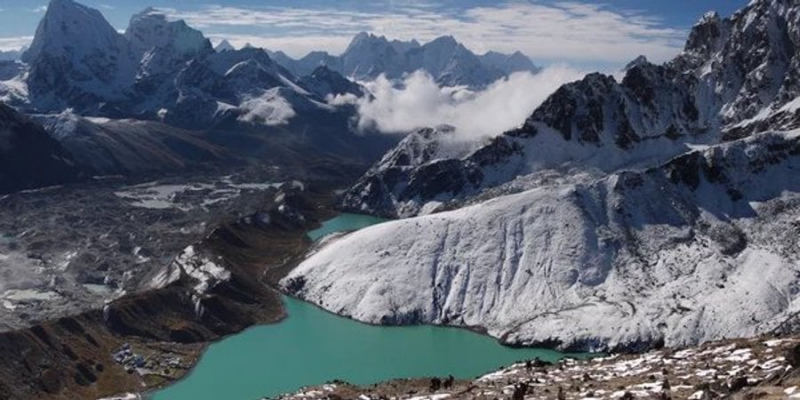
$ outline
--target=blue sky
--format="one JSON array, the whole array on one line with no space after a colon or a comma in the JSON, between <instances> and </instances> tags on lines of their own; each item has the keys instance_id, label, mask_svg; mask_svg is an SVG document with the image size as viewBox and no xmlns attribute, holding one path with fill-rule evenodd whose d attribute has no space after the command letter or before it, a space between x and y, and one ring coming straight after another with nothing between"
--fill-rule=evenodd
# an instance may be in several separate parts
<instances>
[{"instance_id":1,"label":"blue sky","mask_svg":"<svg viewBox=\"0 0 800 400\"><path fill-rule=\"evenodd\" d=\"M226 0L86 0L82 3L100 9L113 26L124 30L131 15L149 6L160 8L173 18L182 18L217 42L225 37L238 46L249 43L299 56L317 48L337 53L344 49L352 36L359 31L369 31L404 40L417 38L424 42L440 35L451 34L477 52L496 50L508 52L519 49L541 64L565 63L584 66L615 66L642 53L655 61L667 60L680 50L689 28L708 10L716 10L725 16L744 6L749 0L612 0L598 1L512 0L508 2L483 0L339 0ZM30 40L47 4L46 0L0 0L0 50L19 46Z\"/></svg>"}]
</instances>

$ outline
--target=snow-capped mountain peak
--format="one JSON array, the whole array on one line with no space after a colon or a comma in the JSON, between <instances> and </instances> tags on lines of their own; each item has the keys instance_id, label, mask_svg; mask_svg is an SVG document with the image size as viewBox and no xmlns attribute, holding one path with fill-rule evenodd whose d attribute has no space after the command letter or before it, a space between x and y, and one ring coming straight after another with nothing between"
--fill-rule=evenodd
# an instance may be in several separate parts
<instances>
[{"instance_id":1,"label":"snow-capped mountain peak","mask_svg":"<svg viewBox=\"0 0 800 400\"><path fill-rule=\"evenodd\" d=\"M149 8L133 16L124 35L131 45L135 58L141 60L137 75L139 79L152 75L165 74L175 70L178 65L187 60L200 54L212 52L212 47L210 41L204 37L201 32L190 27L182 20L169 21L163 13L153 8Z\"/></svg>"},{"instance_id":2,"label":"snow-capped mountain peak","mask_svg":"<svg viewBox=\"0 0 800 400\"><path fill-rule=\"evenodd\" d=\"M235 50L235 47L226 39L224 39L214 48L216 52L230 51Z\"/></svg>"},{"instance_id":3,"label":"snow-capped mountain peak","mask_svg":"<svg viewBox=\"0 0 800 400\"><path fill-rule=\"evenodd\" d=\"M508 55L494 52L479 57L451 36L442 36L422 45L416 40L405 41L399 40L390 40L385 37L362 31L354 37L342 55L337 58L325 52L312 52L297 61L280 52L271 52L277 62L298 76L308 75L316 68L323 65L346 76L359 80L371 80L383 75L390 79L400 79L410 73L420 70L427 72L440 84L446 86L456 86L483 87L510 73L525 71L535 73L540 70L526 56L519 52Z\"/></svg>"},{"instance_id":4,"label":"snow-capped mountain peak","mask_svg":"<svg viewBox=\"0 0 800 400\"><path fill-rule=\"evenodd\" d=\"M623 72L627 72L635 67L646 64L649 64L649 60L644 55L640 55L626 65L622 70Z\"/></svg>"},{"instance_id":5,"label":"snow-capped mountain peak","mask_svg":"<svg viewBox=\"0 0 800 400\"><path fill-rule=\"evenodd\" d=\"M77 58L88 56L97 51L118 53L125 50L120 35L105 19L99 11L70 0L51 0L43 18L38 27L30 47L23 56L23 60L30 63L45 56L54 57L66 55Z\"/></svg>"},{"instance_id":6,"label":"snow-capped mountain peak","mask_svg":"<svg viewBox=\"0 0 800 400\"><path fill-rule=\"evenodd\" d=\"M169 21L165 14L153 8L147 8L142 12L133 16L125 33L125 37L129 40L136 51L144 52L156 48L164 49L168 48L175 52L177 57L184 57L188 55L193 55L210 48L210 43L201 32L190 27L182 20Z\"/></svg>"},{"instance_id":7,"label":"snow-capped mountain peak","mask_svg":"<svg viewBox=\"0 0 800 400\"><path fill-rule=\"evenodd\" d=\"M30 47L23 56L23 61L31 66L27 81L30 95L45 106L64 108L64 103L76 98L87 100L106 98L120 98L124 95L122 89L131 82L136 66L132 56L130 43L107 22L99 11L77 3L71 0L52 0L49 5L45 14L38 27Z\"/></svg>"}]
</instances>

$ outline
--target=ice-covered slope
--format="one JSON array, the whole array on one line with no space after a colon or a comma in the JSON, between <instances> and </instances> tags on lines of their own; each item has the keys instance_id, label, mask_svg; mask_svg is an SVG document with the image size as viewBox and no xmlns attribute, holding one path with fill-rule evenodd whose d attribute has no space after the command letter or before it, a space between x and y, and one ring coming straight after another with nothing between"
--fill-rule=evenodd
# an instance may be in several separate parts
<instances>
[{"instance_id":1,"label":"ice-covered slope","mask_svg":"<svg viewBox=\"0 0 800 400\"><path fill-rule=\"evenodd\" d=\"M611 76L590 73L581 81L563 86L538 107L521 127L501 135L466 157L432 161L407 174L409 180L384 179L379 164L347 194L346 203L351 209L397 216L413 215L429 204L467 198L485 189L509 183L522 176L548 168L598 169L608 172L624 167L658 164L691 146L719 143L770 129L785 130L800 127L800 87L797 83L800 76L800 6L788 0L757 0L725 20L713 13L704 16L692 30L682 53L666 65L654 65L641 58L631 63L621 83ZM388 191L381 185L363 186L365 180L390 182ZM407 187L426 187L424 194ZM456 179L460 182L454 185L439 185ZM396 203L394 211L384 207Z\"/></svg>"},{"instance_id":2,"label":"ice-covered slope","mask_svg":"<svg viewBox=\"0 0 800 400\"><path fill-rule=\"evenodd\" d=\"M678 345L731 336L750 336L776 328L800 311L800 265L797 236L800 206L800 131L785 133L767 133L679 156L654 169L616 173L586 184L545 185L521 193L504 196L458 210L380 224L328 242L312 254L282 282L286 290L340 314L373 323L430 323L487 328L488 333L512 343L556 345L573 349L635 348L661 344Z\"/></svg>"}]
</instances>

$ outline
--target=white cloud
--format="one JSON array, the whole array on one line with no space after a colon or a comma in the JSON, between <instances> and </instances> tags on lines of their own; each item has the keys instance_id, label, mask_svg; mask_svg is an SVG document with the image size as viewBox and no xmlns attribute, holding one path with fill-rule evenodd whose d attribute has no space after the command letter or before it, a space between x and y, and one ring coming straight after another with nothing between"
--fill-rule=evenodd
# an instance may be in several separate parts
<instances>
[{"instance_id":1,"label":"white cloud","mask_svg":"<svg viewBox=\"0 0 800 400\"><path fill-rule=\"evenodd\" d=\"M359 123L360 128L375 128L385 133L406 132L421 127L447 124L455 127L459 139L468 142L499 134L521 125L532 112L539 105L562 84L580 79L585 73L562 65L545 68L540 74L517 73L496 82L480 92L472 92L462 88L440 88L430 76L423 72L417 72L408 76L400 86L396 85L382 77L366 85L374 97L357 99L353 96L340 96L332 100L333 104L351 103L357 106L360 118Z\"/></svg>"},{"instance_id":2,"label":"white cloud","mask_svg":"<svg viewBox=\"0 0 800 400\"><path fill-rule=\"evenodd\" d=\"M29 46L34 37L30 36L19 36L17 37L0 37L0 51L4 51L19 50L24 47Z\"/></svg>"},{"instance_id":3,"label":"white cloud","mask_svg":"<svg viewBox=\"0 0 800 400\"><path fill-rule=\"evenodd\" d=\"M633 12L613 10L603 5L577 1L554 3L537 0L527 3L503 3L496 6L450 9L414 3L398 7L387 7L385 11L345 11L334 9L303 9L287 7L249 8L212 6L193 11L162 9L173 18L182 18L198 28L210 28L220 37L226 29L240 32L245 28L253 38L247 40L297 56L304 55L309 48L325 50L335 53L343 51L352 36L359 31L368 31L394 38L408 40L414 38L426 41L444 34L451 34L474 50L480 52L495 50L510 52L521 50L539 62L623 63L641 54L655 61L663 61L677 53L685 37L685 31L666 27L656 19ZM315 47L310 45L323 38Z\"/></svg>"},{"instance_id":4,"label":"white cloud","mask_svg":"<svg viewBox=\"0 0 800 400\"><path fill-rule=\"evenodd\" d=\"M261 96L247 99L241 103L240 108L244 113L238 118L240 121L267 125L272 126L283 125L296 115L296 113L286 99L280 96L278 92L273 90L267 92Z\"/></svg>"},{"instance_id":5,"label":"white cloud","mask_svg":"<svg viewBox=\"0 0 800 400\"><path fill-rule=\"evenodd\" d=\"M41 5L43 6L39 6L31 10L34 12L37 13L43 13L47 11L47 6L45 5Z\"/></svg>"}]
</instances>

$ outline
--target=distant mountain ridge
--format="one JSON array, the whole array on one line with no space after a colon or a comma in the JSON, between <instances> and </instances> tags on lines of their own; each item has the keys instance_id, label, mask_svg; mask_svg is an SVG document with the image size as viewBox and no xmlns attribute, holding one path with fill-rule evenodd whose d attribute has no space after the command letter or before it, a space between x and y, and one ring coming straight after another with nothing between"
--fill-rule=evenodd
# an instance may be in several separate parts
<instances>
[{"instance_id":1,"label":"distant mountain ridge","mask_svg":"<svg viewBox=\"0 0 800 400\"><path fill-rule=\"evenodd\" d=\"M480 56L475 54L451 36L442 36L424 44L414 40L408 41L390 40L383 36L362 32L355 36L342 55L334 56L322 51L316 51L296 60L279 51L270 53L277 62L298 76L307 75L321 65L357 80L372 80L383 74L390 79L398 79L407 74L420 70L427 72L440 84L446 86L456 86L463 85L476 88L483 87L515 72L524 72L537 73L541 70L526 56L518 51L509 55L492 51Z\"/></svg>"},{"instance_id":2,"label":"distant mountain ridge","mask_svg":"<svg viewBox=\"0 0 800 400\"><path fill-rule=\"evenodd\" d=\"M156 9L149 8L133 16L125 33L119 33L108 23L100 12L71 0L51 0L30 47L22 56L23 64L5 66L2 70L5 79L0 83L0 99L22 109L38 113L59 113L69 108L79 115L115 118L133 118L163 121L183 128L197 128L232 121L261 121L268 125L283 124L300 109L329 109L323 98L315 95L317 88L303 86L299 79L275 62L263 50L252 48L236 50L229 45L216 51L200 31L190 27L182 20L172 21ZM342 86L339 77L328 74L313 81L330 89ZM255 105L259 114L271 114L268 118L252 118ZM337 82L319 82L320 78L329 78ZM14 72L17 77L8 79Z\"/></svg>"},{"instance_id":3,"label":"distant mountain ridge","mask_svg":"<svg viewBox=\"0 0 800 400\"><path fill-rule=\"evenodd\" d=\"M77 164L100 174L140 175L186 171L204 166L232 167L236 165L268 163L302 170L310 159L326 163L336 159L344 164L362 166L375 158L399 139L391 136L354 132L350 123L356 111L351 105L331 106L324 99L329 95L361 92L362 88L334 71L320 71L302 80L276 63L264 50L251 47L238 50L224 47L216 51L204 35L181 20L171 20L157 10L149 8L133 16L123 34L111 26L99 11L71 0L52 0L37 29L30 48L19 61L0 61L0 101L26 114L43 125Z\"/></svg>"}]
</instances>

